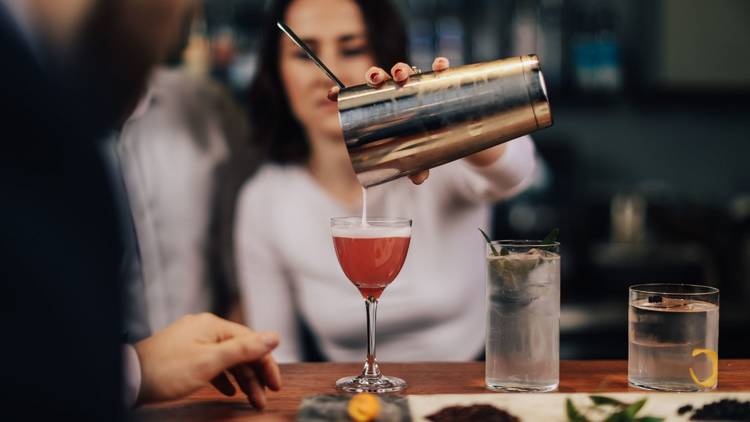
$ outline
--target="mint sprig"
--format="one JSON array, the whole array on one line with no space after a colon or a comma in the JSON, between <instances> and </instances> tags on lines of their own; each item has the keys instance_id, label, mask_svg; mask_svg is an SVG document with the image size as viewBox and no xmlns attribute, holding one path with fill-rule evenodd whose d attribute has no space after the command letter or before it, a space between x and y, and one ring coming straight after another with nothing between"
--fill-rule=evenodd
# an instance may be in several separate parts
<instances>
[{"instance_id":1,"label":"mint sprig","mask_svg":"<svg viewBox=\"0 0 750 422\"><path fill-rule=\"evenodd\" d=\"M499 256L502 254L497 251L497 250L492 243L492 242L489 236L480 228L478 228L478 229L481 233L489 246L494 256ZM507 255L508 253L509 252L503 250L502 252L506 252L502 255Z\"/></svg>"},{"instance_id":2,"label":"mint sprig","mask_svg":"<svg viewBox=\"0 0 750 422\"><path fill-rule=\"evenodd\" d=\"M600 420L607 422L663 422L663 418L651 416L642 416L638 417L637 413L642 409L648 398L641 399L633 403L626 403L609 397L593 395L589 397L593 404L582 411L577 409L570 398L566 399L566 414L569 422L593 422L587 415L593 410L600 415L604 415Z\"/></svg>"},{"instance_id":3,"label":"mint sprig","mask_svg":"<svg viewBox=\"0 0 750 422\"><path fill-rule=\"evenodd\" d=\"M569 397L566 401L566 414L569 422L589 422L589 419L584 416L575 406Z\"/></svg>"},{"instance_id":4,"label":"mint sprig","mask_svg":"<svg viewBox=\"0 0 750 422\"><path fill-rule=\"evenodd\" d=\"M619 406L627 406L627 404L620 401L616 399L604 396L592 395L588 397L595 405L600 406L604 405Z\"/></svg>"},{"instance_id":5,"label":"mint sprig","mask_svg":"<svg viewBox=\"0 0 750 422\"><path fill-rule=\"evenodd\" d=\"M557 242L557 241L559 237L559 228L553 228L547 236L543 239L542 244L547 245L551 245Z\"/></svg>"}]
</instances>

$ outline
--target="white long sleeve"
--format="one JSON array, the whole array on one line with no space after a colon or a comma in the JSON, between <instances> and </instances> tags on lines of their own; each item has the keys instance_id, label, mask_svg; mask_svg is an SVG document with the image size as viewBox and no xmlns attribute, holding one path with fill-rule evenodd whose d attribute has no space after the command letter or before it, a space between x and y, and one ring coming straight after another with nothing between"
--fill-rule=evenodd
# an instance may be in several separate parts
<instances>
[{"instance_id":1,"label":"white long sleeve","mask_svg":"<svg viewBox=\"0 0 750 422\"><path fill-rule=\"evenodd\" d=\"M298 361L303 357L299 341L298 321L295 314L293 292L283 269L282 256L277 251L273 232L268 230L269 218L273 214L273 209L263 204L269 204L270 196L275 194L261 188L260 190L250 189L243 191L239 197L235 228L235 260L237 264L240 299L243 306L243 311L249 326L256 330L272 330L280 333L280 343L273 353L274 358L280 362Z\"/></svg>"},{"instance_id":2,"label":"white long sleeve","mask_svg":"<svg viewBox=\"0 0 750 422\"><path fill-rule=\"evenodd\" d=\"M483 167L478 167L464 160L448 165L453 168L446 172L447 180L435 181L439 183L444 183L446 187L455 189L454 193L458 196L465 199L471 203L478 204L496 201L511 197L519 193L529 186L533 180L535 166L535 150L533 142L528 135L508 142L504 154L495 162ZM436 175L442 179L441 174L436 171Z\"/></svg>"},{"instance_id":3,"label":"white long sleeve","mask_svg":"<svg viewBox=\"0 0 750 422\"><path fill-rule=\"evenodd\" d=\"M165 327L185 315L207 311L220 312L224 293L229 294L228 300L236 299L233 274L227 273L223 253L230 250L229 237L223 235L231 230L230 210L235 208L237 183L234 179L244 176L245 171L234 164L240 159L247 168L255 164L237 144L244 143L247 137L243 115L223 89L210 81L192 77L183 70L160 68L155 70L149 82L147 93L122 128L116 148L138 246L141 278L136 292L140 293L140 300L126 306L126 327L131 335L138 337Z\"/></svg>"}]
</instances>

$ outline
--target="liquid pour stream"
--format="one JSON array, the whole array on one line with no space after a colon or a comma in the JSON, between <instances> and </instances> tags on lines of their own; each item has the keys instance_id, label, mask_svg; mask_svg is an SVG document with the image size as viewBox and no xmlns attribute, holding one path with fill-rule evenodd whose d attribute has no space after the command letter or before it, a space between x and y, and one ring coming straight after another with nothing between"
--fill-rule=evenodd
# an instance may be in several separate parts
<instances>
[{"instance_id":1,"label":"liquid pour stream","mask_svg":"<svg viewBox=\"0 0 750 422\"><path fill-rule=\"evenodd\" d=\"M362 187L362 216L361 225L364 227L368 226L367 225L367 189L364 187Z\"/></svg>"}]
</instances>

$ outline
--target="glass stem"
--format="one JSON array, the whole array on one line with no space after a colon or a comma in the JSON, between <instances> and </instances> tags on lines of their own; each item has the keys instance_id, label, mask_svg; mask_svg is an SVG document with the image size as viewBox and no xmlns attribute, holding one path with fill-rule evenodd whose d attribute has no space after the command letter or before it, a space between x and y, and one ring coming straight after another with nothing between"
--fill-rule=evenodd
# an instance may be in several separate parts
<instances>
[{"instance_id":1,"label":"glass stem","mask_svg":"<svg viewBox=\"0 0 750 422\"><path fill-rule=\"evenodd\" d=\"M376 359L376 345L375 341L376 333L377 298L370 296L365 300L365 304L367 316L367 359L364 365L362 376L371 377L379 377L381 374Z\"/></svg>"}]
</instances>

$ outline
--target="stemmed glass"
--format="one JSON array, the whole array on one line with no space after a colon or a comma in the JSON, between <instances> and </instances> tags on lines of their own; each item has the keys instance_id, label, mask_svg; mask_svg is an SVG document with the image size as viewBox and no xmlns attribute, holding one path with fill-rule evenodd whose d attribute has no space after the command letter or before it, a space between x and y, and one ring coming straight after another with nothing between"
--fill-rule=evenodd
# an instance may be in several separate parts
<instances>
[{"instance_id":1,"label":"stemmed glass","mask_svg":"<svg viewBox=\"0 0 750 422\"><path fill-rule=\"evenodd\" d=\"M331 232L337 257L341 267L348 278L359 290L365 302L367 317L367 356L361 375L340 378L335 384L338 388L347 392L362 392L383 393L400 391L406 388L406 383L403 379L382 375L376 360L375 337L376 315L378 300L384 290L395 278L403 266L410 242L412 221L405 218L394 218L372 217L365 219L358 217L336 217L331 219Z\"/></svg>"}]
</instances>

